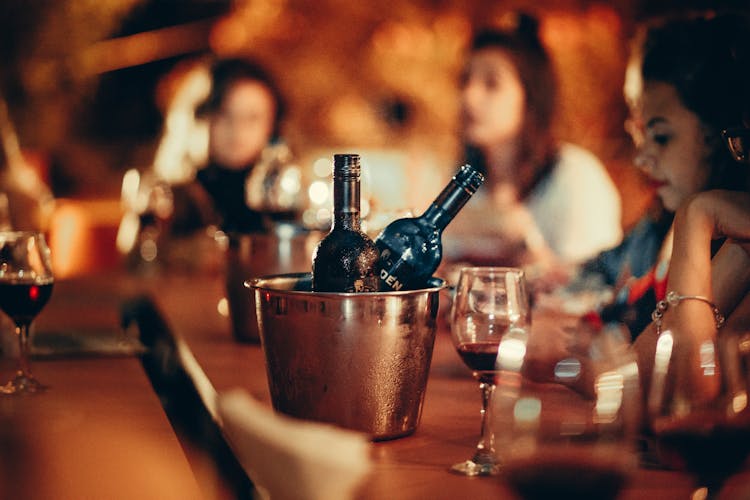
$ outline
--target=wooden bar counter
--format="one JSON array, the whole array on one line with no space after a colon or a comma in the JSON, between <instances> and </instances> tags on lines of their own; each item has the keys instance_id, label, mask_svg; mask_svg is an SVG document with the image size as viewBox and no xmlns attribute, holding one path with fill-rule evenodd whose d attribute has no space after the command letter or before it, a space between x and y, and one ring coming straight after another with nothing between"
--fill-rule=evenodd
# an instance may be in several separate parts
<instances>
[{"instance_id":1,"label":"wooden bar counter","mask_svg":"<svg viewBox=\"0 0 750 500\"><path fill-rule=\"evenodd\" d=\"M119 308L123 294L109 279L94 279L83 282L56 282L52 298L33 326L35 333L69 340L60 344L65 354L32 358L32 371L48 388L45 392L28 395L0 395L0 499L75 499L96 498L119 499L205 499L182 448L144 371L138 356L131 354L76 352L79 346L72 346L70 341L90 335L111 338L116 349L119 323ZM9 380L15 369L15 360L5 355L0 362L0 376ZM3 323L6 349L13 346L14 338L7 338L11 323L4 318Z\"/></svg>"},{"instance_id":2,"label":"wooden bar counter","mask_svg":"<svg viewBox=\"0 0 750 500\"><path fill-rule=\"evenodd\" d=\"M150 277L136 277L122 272L58 282L47 308L40 316L36 331L116 329L136 297L148 297L163 321L140 331L150 352L141 360L136 356L76 356L35 358L32 365L37 376L51 387L41 395L0 398L0 439L3 445L0 455L0 498L252 498L251 485L241 481L219 487L211 481L225 481L224 467L237 468L237 464L220 460L213 462L220 480L201 471L195 448L200 446L175 419L202 412L209 416L197 436L221 435L221 428L213 418L215 394L239 387L271 407L261 346L235 342L225 310L223 273L219 270L197 273L160 272ZM358 499L486 499L513 498L506 486L496 478L468 478L449 473L450 464L469 458L478 439L480 398L478 386L452 347L445 325L439 327L421 421L413 436L373 444L374 470L359 490ZM684 473L640 468L622 495L622 499L688 499L691 491L691 479ZM159 379L174 377L175 371L182 371L197 396L175 410L169 400L181 385L161 383ZM750 473L745 472L730 479L721 498L750 498ZM3 376L10 377L13 366L7 358L1 362Z\"/></svg>"},{"instance_id":3,"label":"wooden bar counter","mask_svg":"<svg viewBox=\"0 0 750 500\"><path fill-rule=\"evenodd\" d=\"M358 494L358 498L379 499L482 499L514 498L512 494L498 479L459 476L448 471L450 464L470 458L478 439L480 418L480 392L477 384L454 350L446 326L442 323L438 330L421 422L414 435L394 440L374 443L374 470ZM163 293L155 295L158 306L188 357L188 372L210 407L214 391L220 393L237 387L245 389L254 397L270 405L270 400L262 351L259 345L238 343L232 338L229 318L218 313L225 293L221 276L205 277L199 280L188 277L171 276L158 287ZM692 484L689 475L678 472L640 468L620 498L633 499L685 500L691 496ZM729 480L722 498L750 498L750 473L746 472Z\"/></svg>"}]
</instances>

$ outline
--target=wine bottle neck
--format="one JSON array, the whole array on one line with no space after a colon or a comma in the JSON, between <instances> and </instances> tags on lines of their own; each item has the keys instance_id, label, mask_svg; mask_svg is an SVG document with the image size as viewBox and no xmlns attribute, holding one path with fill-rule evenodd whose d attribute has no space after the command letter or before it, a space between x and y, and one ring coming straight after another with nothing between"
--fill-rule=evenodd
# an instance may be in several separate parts
<instances>
[{"instance_id":1,"label":"wine bottle neck","mask_svg":"<svg viewBox=\"0 0 750 500\"><path fill-rule=\"evenodd\" d=\"M354 177L334 178L333 194L334 198L334 210L333 227L354 230L360 230L360 183L359 178Z\"/></svg>"},{"instance_id":2,"label":"wine bottle neck","mask_svg":"<svg viewBox=\"0 0 750 500\"><path fill-rule=\"evenodd\" d=\"M425 222L435 227L438 231L442 231L472 196L474 192L452 180L434 201L433 201L430 207L419 217Z\"/></svg>"}]
</instances>

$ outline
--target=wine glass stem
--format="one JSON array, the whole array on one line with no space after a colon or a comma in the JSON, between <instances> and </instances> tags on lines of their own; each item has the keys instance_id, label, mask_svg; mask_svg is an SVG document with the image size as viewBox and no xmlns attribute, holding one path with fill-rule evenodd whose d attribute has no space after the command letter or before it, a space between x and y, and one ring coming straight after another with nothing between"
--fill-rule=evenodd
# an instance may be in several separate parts
<instances>
[{"instance_id":1,"label":"wine glass stem","mask_svg":"<svg viewBox=\"0 0 750 500\"><path fill-rule=\"evenodd\" d=\"M481 426L480 437L475 454L474 461L480 463L494 460L494 434L490 431L489 424L491 422L490 415L491 406L490 401L495 388L495 384L482 381L480 384L480 389L482 393Z\"/></svg>"},{"instance_id":2,"label":"wine glass stem","mask_svg":"<svg viewBox=\"0 0 750 500\"><path fill-rule=\"evenodd\" d=\"M16 327L16 334L18 338L19 344L18 374L27 378L31 378L31 373L29 359L28 324L18 324Z\"/></svg>"}]
</instances>

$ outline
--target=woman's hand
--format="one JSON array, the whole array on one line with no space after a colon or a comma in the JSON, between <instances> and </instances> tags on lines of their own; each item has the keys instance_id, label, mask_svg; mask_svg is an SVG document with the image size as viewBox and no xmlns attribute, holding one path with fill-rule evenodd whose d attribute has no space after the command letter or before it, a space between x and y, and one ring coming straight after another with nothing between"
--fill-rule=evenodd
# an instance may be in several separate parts
<instances>
[{"instance_id":1,"label":"woman's hand","mask_svg":"<svg viewBox=\"0 0 750 500\"><path fill-rule=\"evenodd\" d=\"M580 342L576 335L579 324L579 318L550 311L539 313L535 311L534 316L529 334L525 360L525 375L538 382L550 382L555 380L555 368L558 362L574 355L576 347Z\"/></svg>"},{"instance_id":2,"label":"woman's hand","mask_svg":"<svg viewBox=\"0 0 750 500\"><path fill-rule=\"evenodd\" d=\"M693 197L684 204L678 212L675 223L675 231L710 231L711 239L727 238L736 242L750 254L750 194L743 192L739 192L720 190L714 190L701 193Z\"/></svg>"}]
</instances>

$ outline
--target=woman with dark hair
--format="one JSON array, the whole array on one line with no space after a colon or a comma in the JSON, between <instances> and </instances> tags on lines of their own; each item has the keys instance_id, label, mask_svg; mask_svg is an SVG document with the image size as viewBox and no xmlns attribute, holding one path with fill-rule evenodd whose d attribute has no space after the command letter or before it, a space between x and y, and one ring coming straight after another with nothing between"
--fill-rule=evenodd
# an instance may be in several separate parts
<instances>
[{"instance_id":1,"label":"woman with dark hair","mask_svg":"<svg viewBox=\"0 0 750 500\"><path fill-rule=\"evenodd\" d=\"M285 107L283 98L274 80L263 67L246 58L218 59L211 63L201 59L176 66L160 83L162 97L167 96L163 130L150 171L141 173L132 168L123 177L122 203L126 208L118 231L117 246L120 251L133 257L135 266L158 259L168 261L193 252L182 250L192 243L200 244L206 228L219 229L227 233L243 234L268 231L269 219L293 217L296 206L299 183L301 174L296 166L290 163L292 156L280 133ZM279 185L285 186L281 197ZM267 201L275 196L275 204Z\"/></svg>"},{"instance_id":2,"label":"woman with dark hair","mask_svg":"<svg viewBox=\"0 0 750 500\"><path fill-rule=\"evenodd\" d=\"M269 140L278 140L280 136L280 126L285 113L285 104L284 99L276 83L269 73L260 65L250 60L244 59L225 59L215 62L211 69L211 90L209 95L196 109L196 117L210 118L213 114L221 112L222 108L226 105L225 101L231 93L236 91L237 84L242 83L254 84L261 87L262 92L269 99L265 104L270 106L269 111L273 121L264 123L271 126Z\"/></svg>"},{"instance_id":3,"label":"woman with dark hair","mask_svg":"<svg viewBox=\"0 0 750 500\"><path fill-rule=\"evenodd\" d=\"M670 229L674 212L691 196L712 189L746 190L748 186L748 171L738 167L720 135L723 128L742 123L742 103L748 91L742 77L744 70L731 49L744 33L740 18L733 16L714 18L696 18L651 25L639 36L631 62L633 69L626 84L632 106L634 139L637 149L635 164L643 172L658 195L659 207L642 219L619 246L587 264L581 276L588 281L595 275L617 290L615 300L603 308L600 315L604 321L621 321L627 324L634 339L648 325L656 302L664 298L672 244Z\"/></svg>"},{"instance_id":4,"label":"woman with dark hair","mask_svg":"<svg viewBox=\"0 0 750 500\"><path fill-rule=\"evenodd\" d=\"M208 145L209 164L196 173L197 183L204 189L221 220L220 225L224 231L245 233L263 231L263 220L261 212L252 209L247 205L246 186L247 179L265 148L279 139L281 122L284 112L284 104L279 90L272 78L262 67L253 62L242 59L227 59L216 62L211 69L211 90L209 96L196 110L196 117L207 119L209 132Z\"/></svg>"},{"instance_id":5,"label":"woman with dark hair","mask_svg":"<svg viewBox=\"0 0 750 500\"><path fill-rule=\"evenodd\" d=\"M536 19L521 14L513 31L482 30L473 39L462 79L461 96L463 136L467 161L482 169L486 176L485 186L459 216L463 222L454 223L448 234L464 231L472 239L472 251L488 259L516 265L561 262L566 264L579 263L620 242L621 234L619 194L603 165L592 153L576 145L559 142L551 133L556 103L555 94L556 82L551 61L538 36ZM487 249L479 248L483 241L489 242Z\"/></svg>"},{"instance_id":6,"label":"woman with dark hair","mask_svg":"<svg viewBox=\"0 0 750 500\"><path fill-rule=\"evenodd\" d=\"M710 19L674 23L663 29L664 35L692 47L693 37L712 40L716 44L703 54L702 60L711 62L682 78L695 80L704 92L715 96L706 102L700 102L700 96L693 92L686 100L695 100L693 107L701 109L716 128L706 130L706 141L720 144L709 159L716 164L708 178L708 184L712 189L690 195L679 205L674 220L674 248L664 289L669 293L687 300L668 301L669 306L660 312L661 331L672 331L678 342L683 338L701 341L707 338L717 338L720 326L725 349L730 339L747 339L750 322L750 180L750 49L750 15L725 14ZM638 338L635 344L646 394L650 386L658 329L652 324ZM747 370L748 351L744 347L739 353ZM701 75L712 74L721 80L712 84ZM722 326L717 322L716 311L727 319ZM689 300L695 297L704 298L708 305L701 300ZM654 68L654 74L663 74ZM736 407L741 412L746 407Z\"/></svg>"},{"instance_id":7,"label":"woman with dark hair","mask_svg":"<svg viewBox=\"0 0 750 500\"><path fill-rule=\"evenodd\" d=\"M633 109L638 149L636 163L652 181L671 226L674 220L673 235L646 217L618 248L598 259L588 272L611 273L619 287L614 301L598 314L604 322L623 322L629 327L638 358L644 388L648 391L657 337L652 314L671 291L673 297L663 314L662 329L674 328L691 337L716 333L717 322L713 309L695 296L711 301L728 320L723 328L746 333L750 318L750 244L750 223L750 170L741 163L749 152L750 124L750 18L731 14L678 20L647 26L634 57L631 78L635 77ZM547 328L533 328L526 353L537 378L554 378L555 363L572 356L578 341L577 329L563 330L547 322ZM589 393L583 377L572 382ZM645 269L642 275L634 274L637 267Z\"/></svg>"}]
</instances>

